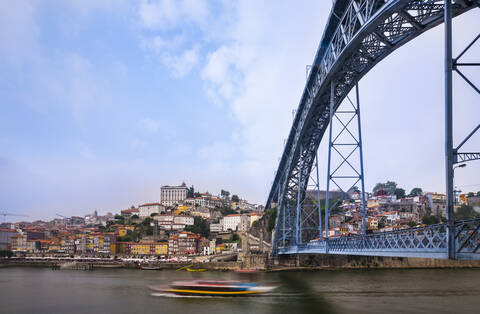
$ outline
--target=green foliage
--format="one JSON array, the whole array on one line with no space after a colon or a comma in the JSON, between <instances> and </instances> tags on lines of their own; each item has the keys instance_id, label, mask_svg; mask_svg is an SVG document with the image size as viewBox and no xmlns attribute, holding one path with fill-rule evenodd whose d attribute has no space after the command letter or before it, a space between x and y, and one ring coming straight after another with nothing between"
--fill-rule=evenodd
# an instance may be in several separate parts
<instances>
[{"instance_id":1,"label":"green foliage","mask_svg":"<svg viewBox=\"0 0 480 314\"><path fill-rule=\"evenodd\" d=\"M472 206L467 205L463 205L458 208L456 213L454 214L455 220L465 220L474 219L480 217L480 215L474 210Z\"/></svg>"},{"instance_id":2,"label":"green foliage","mask_svg":"<svg viewBox=\"0 0 480 314\"><path fill-rule=\"evenodd\" d=\"M408 224L409 227L414 227L418 224L414 221L410 221Z\"/></svg>"},{"instance_id":3,"label":"green foliage","mask_svg":"<svg viewBox=\"0 0 480 314\"><path fill-rule=\"evenodd\" d=\"M126 235L122 237L118 237L117 240L117 241L122 242L137 242L139 238L139 234L137 231L127 230L127 234Z\"/></svg>"},{"instance_id":4,"label":"green foliage","mask_svg":"<svg viewBox=\"0 0 480 314\"><path fill-rule=\"evenodd\" d=\"M396 188L394 192L395 196L396 194L397 199L400 199L405 197L406 195L406 193L404 189L402 188Z\"/></svg>"},{"instance_id":5,"label":"green foliage","mask_svg":"<svg viewBox=\"0 0 480 314\"><path fill-rule=\"evenodd\" d=\"M153 213L149 216L152 217L156 216L159 214L157 213Z\"/></svg>"},{"instance_id":6,"label":"green foliage","mask_svg":"<svg viewBox=\"0 0 480 314\"><path fill-rule=\"evenodd\" d=\"M194 195L194 197L201 197L201 194L199 192L195 192Z\"/></svg>"},{"instance_id":7,"label":"green foliage","mask_svg":"<svg viewBox=\"0 0 480 314\"><path fill-rule=\"evenodd\" d=\"M220 209L222 215L224 216L232 214L235 214L236 213L233 209L225 207L224 207Z\"/></svg>"},{"instance_id":8,"label":"green foliage","mask_svg":"<svg viewBox=\"0 0 480 314\"><path fill-rule=\"evenodd\" d=\"M12 251L8 250L0 250L0 257L6 257L10 258L11 257L14 255Z\"/></svg>"},{"instance_id":9,"label":"green foliage","mask_svg":"<svg viewBox=\"0 0 480 314\"><path fill-rule=\"evenodd\" d=\"M185 227L185 230L191 232L202 235L204 237L208 238L210 234L209 226L208 221L200 217L194 217L194 225L188 226Z\"/></svg>"},{"instance_id":10,"label":"green foliage","mask_svg":"<svg viewBox=\"0 0 480 314\"><path fill-rule=\"evenodd\" d=\"M222 189L221 192L221 196L224 197L228 198L230 194L230 192Z\"/></svg>"},{"instance_id":11,"label":"green foliage","mask_svg":"<svg viewBox=\"0 0 480 314\"><path fill-rule=\"evenodd\" d=\"M409 195L411 197L420 196L423 192L422 188L416 187L412 189Z\"/></svg>"},{"instance_id":12,"label":"green foliage","mask_svg":"<svg viewBox=\"0 0 480 314\"><path fill-rule=\"evenodd\" d=\"M467 197L474 197L475 195L475 193L473 192L469 192L467 195Z\"/></svg>"},{"instance_id":13,"label":"green foliage","mask_svg":"<svg viewBox=\"0 0 480 314\"><path fill-rule=\"evenodd\" d=\"M231 237L229 237L231 238L223 241L225 243L241 243L241 239L238 235L237 233L232 233Z\"/></svg>"},{"instance_id":14,"label":"green foliage","mask_svg":"<svg viewBox=\"0 0 480 314\"><path fill-rule=\"evenodd\" d=\"M194 187L193 185L189 188L188 189L187 194L187 198L192 198L194 197L195 189L194 191Z\"/></svg>"},{"instance_id":15,"label":"green foliage","mask_svg":"<svg viewBox=\"0 0 480 314\"><path fill-rule=\"evenodd\" d=\"M117 220L122 220L123 222L124 218L122 215L117 214L113 217Z\"/></svg>"},{"instance_id":16,"label":"green foliage","mask_svg":"<svg viewBox=\"0 0 480 314\"><path fill-rule=\"evenodd\" d=\"M268 232L271 232L274 228L277 215L277 208L272 208L265 211L268 218L268 222L267 227Z\"/></svg>"},{"instance_id":17,"label":"green foliage","mask_svg":"<svg viewBox=\"0 0 480 314\"><path fill-rule=\"evenodd\" d=\"M135 214L136 215L134 215L130 218L135 219L139 219L139 216Z\"/></svg>"},{"instance_id":18,"label":"green foliage","mask_svg":"<svg viewBox=\"0 0 480 314\"><path fill-rule=\"evenodd\" d=\"M428 225L436 224L440 223L441 220L440 217L431 215L427 215L427 216L422 217L422 223Z\"/></svg>"},{"instance_id":19,"label":"green foliage","mask_svg":"<svg viewBox=\"0 0 480 314\"><path fill-rule=\"evenodd\" d=\"M239 202L240 200L238 196L239 195L234 194L233 196L232 194L231 201L234 202Z\"/></svg>"},{"instance_id":20,"label":"green foliage","mask_svg":"<svg viewBox=\"0 0 480 314\"><path fill-rule=\"evenodd\" d=\"M374 186L373 191L374 193L379 190L384 190L390 195L394 194L397 187L397 184L393 181L388 181L384 183L378 183Z\"/></svg>"},{"instance_id":21,"label":"green foliage","mask_svg":"<svg viewBox=\"0 0 480 314\"><path fill-rule=\"evenodd\" d=\"M385 224L383 220L379 220L378 225L378 229L381 229L385 227Z\"/></svg>"},{"instance_id":22,"label":"green foliage","mask_svg":"<svg viewBox=\"0 0 480 314\"><path fill-rule=\"evenodd\" d=\"M153 228L152 226L148 226L145 231L146 235L151 236L153 235Z\"/></svg>"},{"instance_id":23,"label":"green foliage","mask_svg":"<svg viewBox=\"0 0 480 314\"><path fill-rule=\"evenodd\" d=\"M144 219L142 223L143 226L150 226L150 225L153 221L153 219L149 217L148 217Z\"/></svg>"}]
</instances>

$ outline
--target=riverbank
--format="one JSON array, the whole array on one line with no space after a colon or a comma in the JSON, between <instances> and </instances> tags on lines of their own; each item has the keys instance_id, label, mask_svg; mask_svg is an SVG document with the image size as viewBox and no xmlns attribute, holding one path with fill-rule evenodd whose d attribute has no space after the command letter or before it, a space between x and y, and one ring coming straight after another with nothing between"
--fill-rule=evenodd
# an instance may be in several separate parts
<instances>
[{"instance_id":1,"label":"riverbank","mask_svg":"<svg viewBox=\"0 0 480 314\"><path fill-rule=\"evenodd\" d=\"M90 261L60 260L48 259L50 260L38 260L16 259L2 259L0 262L0 267L46 267L54 269L86 269L91 270L97 268L114 268L137 269L139 268L139 264L135 263L131 263L112 260L110 261ZM171 270L175 270L192 264L191 269L204 269L214 271L229 271L241 268L241 262L220 262L198 263L187 263L183 262L181 263L143 263L144 266L154 266L162 269Z\"/></svg>"},{"instance_id":2,"label":"riverbank","mask_svg":"<svg viewBox=\"0 0 480 314\"><path fill-rule=\"evenodd\" d=\"M272 258L257 256L246 258L241 261L219 262L171 262L167 263L163 262L143 263L141 265L156 267L167 270L175 270L190 265L192 269L204 269L210 271L232 271L240 269L251 269L264 270L268 272L303 271L308 271L356 269L432 269L449 268L453 269L470 268L480 268L480 261L450 260L418 258L384 257L337 255L314 254L316 255L283 256ZM54 269L78 269L115 268L138 269L139 263L108 259L104 260L85 259L81 260L71 259L26 259L16 258L14 259L0 259L0 267L48 267Z\"/></svg>"}]
</instances>

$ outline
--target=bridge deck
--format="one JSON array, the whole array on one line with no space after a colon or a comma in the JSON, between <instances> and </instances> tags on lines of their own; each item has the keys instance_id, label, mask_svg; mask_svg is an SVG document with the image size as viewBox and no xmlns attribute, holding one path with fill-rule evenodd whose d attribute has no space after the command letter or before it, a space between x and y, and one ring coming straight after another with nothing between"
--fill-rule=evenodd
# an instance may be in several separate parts
<instances>
[{"instance_id":1,"label":"bridge deck","mask_svg":"<svg viewBox=\"0 0 480 314\"><path fill-rule=\"evenodd\" d=\"M433 258L444 259L448 258L447 245L447 228L445 224L438 224L424 227L407 229L389 232L382 232L371 234L364 236L347 236L314 241L302 244L282 247L278 247L278 254L330 254L351 255L374 256ZM456 255L458 259L480 260L480 219L460 221L455 224L455 243Z\"/></svg>"}]
</instances>

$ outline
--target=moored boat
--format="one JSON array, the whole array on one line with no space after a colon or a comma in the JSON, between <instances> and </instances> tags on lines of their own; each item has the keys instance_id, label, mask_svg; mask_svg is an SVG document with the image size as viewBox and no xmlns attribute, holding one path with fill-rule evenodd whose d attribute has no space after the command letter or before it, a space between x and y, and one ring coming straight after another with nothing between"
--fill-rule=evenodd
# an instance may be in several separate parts
<instances>
[{"instance_id":1,"label":"moored boat","mask_svg":"<svg viewBox=\"0 0 480 314\"><path fill-rule=\"evenodd\" d=\"M150 287L154 290L170 293L177 295L194 296L249 296L267 293L272 291L277 287L269 286L262 286L257 283L234 281L209 281L199 280L197 281L179 281L171 283L167 288L160 288Z\"/></svg>"},{"instance_id":2,"label":"moored boat","mask_svg":"<svg viewBox=\"0 0 480 314\"><path fill-rule=\"evenodd\" d=\"M140 265L139 268L143 270L162 270L162 267L158 266L154 266Z\"/></svg>"}]
</instances>

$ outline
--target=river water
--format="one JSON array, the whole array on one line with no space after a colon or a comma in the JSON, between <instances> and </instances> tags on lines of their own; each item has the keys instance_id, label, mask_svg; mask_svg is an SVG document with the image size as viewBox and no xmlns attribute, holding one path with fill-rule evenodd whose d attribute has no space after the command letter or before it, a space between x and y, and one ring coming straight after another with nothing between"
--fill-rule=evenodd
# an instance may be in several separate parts
<instances>
[{"instance_id":1,"label":"river water","mask_svg":"<svg viewBox=\"0 0 480 314\"><path fill-rule=\"evenodd\" d=\"M186 314L219 313L223 314L242 313L421 313L480 313L480 270L470 269L396 270L361 270L241 274L229 272L214 272L194 273L168 270L160 271L151 271L128 269L96 269L92 271L66 270L53 271L47 268L11 267L13 268L0 268L0 313L177 313ZM175 280L188 279L250 280L280 287L271 295L254 297L230 298L204 298L170 297L155 295L147 286L165 284Z\"/></svg>"}]
</instances>

